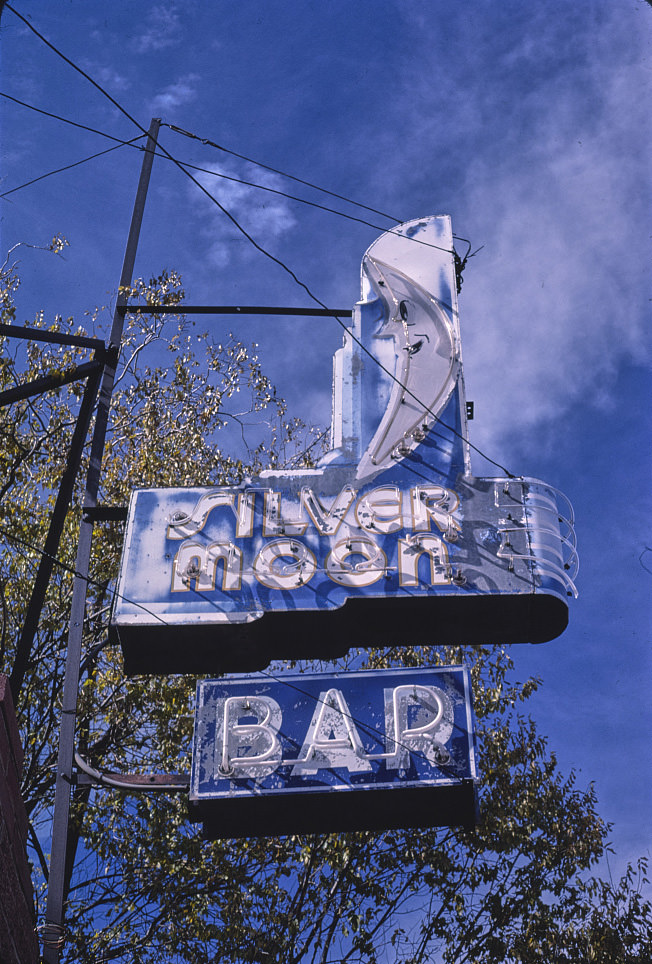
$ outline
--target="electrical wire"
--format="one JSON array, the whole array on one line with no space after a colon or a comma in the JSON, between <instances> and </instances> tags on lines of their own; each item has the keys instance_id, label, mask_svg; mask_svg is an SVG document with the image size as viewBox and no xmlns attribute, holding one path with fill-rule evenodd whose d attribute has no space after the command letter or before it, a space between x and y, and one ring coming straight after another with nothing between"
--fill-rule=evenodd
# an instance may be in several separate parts
<instances>
[{"instance_id":1,"label":"electrical wire","mask_svg":"<svg viewBox=\"0 0 652 964\"><path fill-rule=\"evenodd\" d=\"M362 218L357 217L308 199L296 196L272 187L229 175L196 165L186 161L180 161L186 168L218 178L236 183L279 196L292 201L303 204L360 224L385 232L387 228ZM262 168L268 170L312 187L321 192L344 200L351 204L382 215L395 223L401 220L378 212L373 208L337 194L289 174L279 171L260 162L254 161L220 146L220 150L230 153ZM117 141L121 145L135 146L134 141L140 138L135 138L130 141L123 141L118 138L97 129L73 121L56 114L43 110L0 91L0 95L22 106L63 122ZM469 240L453 234L454 238L467 244L467 252L464 257L460 259L460 264L464 265L477 251L471 254L471 245ZM416 238L408 238L409 241L439 250L448 250ZM168 160L173 160L168 154L155 151L155 156ZM214 143L183 131L188 136L209 144ZM161 124L171 129L180 131L183 129L167 124ZM27 182L14 190L27 186L34 182Z\"/></svg>"},{"instance_id":2,"label":"electrical wire","mask_svg":"<svg viewBox=\"0 0 652 964\"><path fill-rule=\"evenodd\" d=\"M303 204L338 216L348 220L368 226L380 231L384 231L387 229L382 226L377 225L365 219L357 217L304 198L299 197L271 187L242 179L237 177L219 172L193 164L187 161L181 161L184 167L218 178L277 195L289 200ZM0 95L20 105L60 121L103 136L118 141L120 145L127 145L132 146L137 137L131 141L123 141L97 129L86 126L88 125L79 124L61 116L41 109L29 104L0 91ZM41 178L37 178L32 181L27 182L12 190L16 191L31 184ZM155 150L155 156L160 157L166 160L172 159L167 155ZM265 168L266 166L257 162L250 162L259 164L257 165ZM318 188L324 193L330 194L331 192ZM277 173L274 168L266 168ZM164 124L163 126L171 127L171 125ZM298 177L293 179L301 181ZM57 173L60 171L53 171L52 173ZM6 196L0 193L0 197ZM355 205L357 202L350 201ZM288 177L293 177L290 175L284 175ZM68 168L62 168L61 170L65 170ZM358 206L365 207L363 204ZM374 211L374 209L370 208L368 209ZM91 157L99 156L99 154Z\"/></svg>"},{"instance_id":3,"label":"electrical wire","mask_svg":"<svg viewBox=\"0 0 652 964\"><path fill-rule=\"evenodd\" d=\"M154 790L184 790L186 785L171 784L167 785L155 785L130 784L109 777L92 767L82 757L81 769L100 783L119 788L148 792ZM14 534L0 524L0 532L11 540L48 558L61 568L79 577L89 584L106 589L108 582L100 582L78 572L54 555ZM387 745L389 741L399 748L404 749L428 763L430 762L423 752L403 743L394 736L389 737L384 731L370 728L368 724L345 712L339 708L335 708L337 712L351 720L364 733L375 738L382 737ZM260 670L260 674L300 693L318 704L329 705L325 701L302 689L282 676L276 675L266 670ZM145 606L114 590L114 597L137 607L166 626L170 625L165 619L154 613ZM88 654L83 663L87 663L89 655L97 655L100 649L96 648L92 654ZM79 754L75 753L76 760Z\"/></svg>"},{"instance_id":4,"label":"electrical wire","mask_svg":"<svg viewBox=\"0 0 652 964\"><path fill-rule=\"evenodd\" d=\"M139 135L130 141L116 144L100 152L95 153L75 162L69 164L63 167L53 170L34 178L0 194L0 198L4 198L22 189L56 174L61 173L81 165L89 161L117 150L123 146L133 146L135 141L142 139L143 135Z\"/></svg>"},{"instance_id":5,"label":"electrical wire","mask_svg":"<svg viewBox=\"0 0 652 964\"><path fill-rule=\"evenodd\" d=\"M184 167L218 178L247 186L262 191L280 196L289 200L309 206L354 222L359 223L379 231L386 232L387 228L362 218L357 217L308 199L299 197L269 186L253 182L196 165L186 161L181 161ZM117 141L121 145L135 146L134 141L140 138L135 138L131 141L125 141L97 129L73 121L56 114L43 110L0 91L0 95L22 106L63 122ZM268 167L260 162L256 162L234 152L229 152L263 168L308 185L323 193L330 194L334 193L318 187L293 176ZM411 242L420 244L440 250L448 250L416 238L406 238ZM352 204L379 214L374 209L337 194L332 195L343 199ZM470 242L466 239L454 235L455 240L460 240L468 245L467 254L459 261L463 265L470 256ZM155 150L155 156L168 160L173 160L169 155ZM160 125L176 129L172 125L164 124ZM390 218L395 223L401 219ZM31 182L19 187L28 186ZM138 147L139 151L144 148ZM388 215L381 216L389 218Z\"/></svg>"},{"instance_id":6,"label":"electrical wire","mask_svg":"<svg viewBox=\"0 0 652 964\"><path fill-rule=\"evenodd\" d=\"M31 110L54 119L56 119L64 123L99 135L118 142L121 144L130 143L103 131L71 120L60 115L55 114L27 103L19 99L4 92L0 91L0 96Z\"/></svg>"},{"instance_id":7,"label":"electrical wire","mask_svg":"<svg viewBox=\"0 0 652 964\"><path fill-rule=\"evenodd\" d=\"M153 137L154 142L163 152L222 212L253 247L287 273L295 283L305 291L311 300L324 309L329 309L295 273L289 266L258 243L221 202L216 198L163 146ZM391 372L374 355L339 317L335 316L338 323L349 336L372 361L402 388L403 392L408 395L440 424L459 438L491 464L501 469L508 478L517 477L500 463L492 459L455 429L438 419L435 413ZM46 38L24 17L15 10L10 4L6 3L6 8L16 15L50 49L87 80L144 134L149 133L118 101L85 71L71 60Z\"/></svg>"},{"instance_id":8,"label":"electrical wire","mask_svg":"<svg viewBox=\"0 0 652 964\"><path fill-rule=\"evenodd\" d=\"M513 478L517 477L500 463L492 459L454 428L437 417L431 407L427 405L413 392L370 351L343 320L335 315L335 319L351 340L393 381L424 410L424 413L430 414L436 422L460 439L490 463L501 469L507 477ZM257 242L224 205L187 171L181 162L170 156L174 162L226 216L243 236L262 254L280 267L290 276L295 283L305 291L310 299L325 310L329 310L327 305L318 298L311 290L307 284L302 281L288 265Z\"/></svg>"},{"instance_id":9,"label":"electrical wire","mask_svg":"<svg viewBox=\"0 0 652 964\"><path fill-rule=\"evenodd\" d=\"M290 275L297 285L301 287L309 294L310 298L322 307L327 307L315 297L309 289L296 275L290 268L257 243L253 237L242 227L231 213L164 147L155 138L151 138L154 142L164 153L224 214L256 249L278 265ZM45 45L85 78L144 134L148 136L148 131L107 91L85 71L64 54L8 3L5 3L6 8L16 15Z\"/></svg>"},{"instance_id":10,"label":"electrical wire","mask_svg":"<svg viewBox=\"0 0 652 964\"><path fill-rule=\"evenodd\" d=\"M82 573L53 554L13 533L4 526L0 525L0 534L5 535L9 540L45 557L65 571L93 586L105 591L110 580L103 582L93 579L90 575ZM164 619L137 602L114 592L113 595L139 608L162 624L167 625Z\"/></svg>"},{"instance_id":11,"label":"electrical wire","mask_svg":"<svg viewBox=\"0 0 652 964\"><path fill-rule=\"evenodd\" d=\"M385 227L305 198L295 196L276 188L250 181L197 165L187 161L179 161L184 167L220 179L279 196L291 201L305 205L372 228L382 232L388 231ZM123 141L101 131L71 121L58 115L52 114L18 100L0 92L0 96L5 96L19 104L64 122L118 141L117 146L137 146L133 143L145 135L140 135L130 141ZM0 194L0 198L30 185L48 176L67 170L77 165L73 164L66 167L55 170L18 186L10 191ZM416 238L408 238L409 241L442 250L448 250ZM154 151L155 156L170 161L171 157L159 151ZM101 156L106 151L95 154L75 164L81 164L88 160ZM138 146L138 150L143 150L143 146ZM354 204L358 202L349 202Z\"/></svg>"},{"instance_id":12,"label":"electrical wire","mask_svg":"<svg viewBox=\"0 0 652 964\"><path fill-rule=\"evenodd\" d=\"M271 187L219 172L183 161L179 162L186 168L210 175L225 180L230 181L273 194L338 216L345 219L371 227L378 231L387 232L386 228L375 224L365 219L357 217L304 198L299 197ZM448 250L414 238L409 238L408 240L441 250ZM155 156L162 157L169 160L166 155L155 152Z\"/></svg>"},{"instance_id":13,"label":"electrical wire","mask_svg":"<svg viewBox=\"0 0 652 964\"><path fill-rule=\"evenodd\" d=\"M175 125L165 123L161 125L177 133L198 141L207 146L213 147L223 152L291 180L295 181L318 191L379 215L396 223L402 220L379 210L351 199L348 197L329 190L313 183L270 166L220 145L213 141L187 131Z\"/></svg>"},{"instance_id":14,"label":"electrical wire","mask_svg":"<svg viewBox=\"0 0 652 964\"><path fill-rule=\"evenodd\" d=\"M431 407L427 405L375 356L353 332L351 328L339 317L335 315L335 319L346 334L380 369L423 409L424 413L431 415L435 422L449 431L490 463L501 469L507 477L513 478L517 477L503 465L490 457L461 433L438 417ZM193 182L198 185L204 194L213 201L243 235L259 252L282 268L298 286L304 289L310 299L325 310L329 310L327 305L319 299L285 262L275 256L256 241L227 209L191 175L186 172ZM183 166L179 161L174 162L183 170Z\"/></svg>"},{"instance_id":15,"label":"electrical wire","mask_svg":"<svg viewBox=\"0 0 652 964\"><path fill-rule=\"evenodd\" d=\"M16 15L38 38L65 62L84 77L145 135L149 132L104 88L85 71L64 54L42 34L24 17L10 5L6 2L6 8ZM231 215L184 167L170 152L155 140L155 145L159 147L169 159L187 175L212 201L218 205L223 212L234 224L261 252L272 259L273 256L260 247L244 230ZM305 181L300 182L343 200L376 213L391 220L398 220L389 215L349 199L342 195L338 195ZM295 180L302 180L290 175L283 175L283 173L265 165L259 164L269 170L291 178ZM179 128L180 132L188 136L202 139ZM229 151L240 158L248 160L244 155ZM290 272L298 284L305 287L294 274ZM212 142L210 144L221 150L227 150ZM277 263L288 271L291 271L279 261L275 259ZM438 248L449 253L455 253L449 249ZM425 242L418 243L425 243L431 247L439 247ZM252 161L255 165L259 162Z\"/></svg>"},{"instance_id":16,"label":"electrical wire","mask_svg":"<svg viewBox=\"0 0 652 964\"><path fill-rule=\"evenodd\" d=\"M172 124L162 122L161 126L166 127L175 132L198 141L204 145L213 147L225 153L243 160L253 165L309 187L322 193L344 201L352 205L379 215L391 221L396 224L404 222L408 219L395 217L363 203L356 201L349 197L335 192L232 150L209 139L197 135ZM250 184L250 186L271 191L292 200L298 201L339 215L343 217L388 233L396 233L362 218L357 218L310 201L256 184ZM460 260L463 264L478 251L471 253L471 242L453 233L453 238L467 244L468 248L466 255ZM450 253L455 253L446 248L414 238L409 238L410 241ZM200 171L205 170L186 163L186 166ZM239 183L248 184L245 180ZM214 173L209 170L205 173Z\"/></svg>"},{"instance_id":17,"label":"electrical wire","mask_svg":"<svg viewBox=\"0 0 652 964\"><path fill-rule=\"evenodd\" d=\"M219 145L210 140L191 133L179 127L163 122L162 126L224 152L283 177L295 181L318 191L379 215L396 223L402 223L405 219L395 217L372 207L293 175L275 168ZM382 231L387 229L364 219L358 218L306 199L297 197L272 188L215 172L186 162L182 162L189 168L282 196L288 199L314 207L366 225ZM28 109L86 131L91 132L120 143L132 145L133 141L125 141L108 133L27 103L5 92L0 91L0 96ZM471 244L469 240L454 234L454 238L467 244L470 252ZM433 247L438 247L421 241L417 242ZM165 153L156 155L170 159ZM465 259L473 255L467 254Z\"/></svg>"}]
</instances>

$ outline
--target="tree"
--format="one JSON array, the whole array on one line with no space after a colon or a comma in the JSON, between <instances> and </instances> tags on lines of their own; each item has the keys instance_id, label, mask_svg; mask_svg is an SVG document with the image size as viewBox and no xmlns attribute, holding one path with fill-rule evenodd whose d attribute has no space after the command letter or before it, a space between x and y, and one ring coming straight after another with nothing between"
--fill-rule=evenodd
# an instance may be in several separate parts
<instances>
[{"instance_id":1,"label":"tree","mask_svg":"<svg viewBox=\"0 0 652 964\"><path fill-rule=\"evenodd\" d=\"M515 682L512 656L499 647L467 649L432 646L351 653L342 666L435 665L466 661L471 669L478 726L481 818L473 833L457 829L410 830L205 842L189 817L183 793L134 794L85 786L75 788L71 840L75 861L70 884L65 961L284 962L387 961L486 964L589 960L633 964L650 958L652 911L631 868L616 887L590 875L604 849L608 829L597 814L595 794L559 774L555 757L524 710L539 681ZM218 343L183 318L181 281L176 274L166 272L148 282L136 281L129 297L152 304L180 304L180 315L128 316L102 478L102 502L125 506L133 485L232 484L270 464L311 463L321 434L289 416L251 348L232 338ZM86 656L79 705L78 747L81 755L100 771L188 771L195 679L184 677L124 679L119 651L106 645L107 622L122 539L121 525L110 521L96 526L85 629ZM5 548L1 570L4 669L9 668L79 404L80 382L0 411L1 458L0 533ZM66 528L18 708L26 750L23 792L30 818L35 880L42 894L47 874L46 841L51 813L60 691L79 509L80 484ZM30 344L26 349L4 339L0 359L0 389L79 362L82 350ZM3 266L0 302L3 323L15 322L16 265ZM76 332L73 319L57 318L51 328ZM238 429L228 452L220 441ZM100 321L101 311L88 316L93 327ZM605 921L601 902L612 908Z\"/></svg>"}]
</instances>

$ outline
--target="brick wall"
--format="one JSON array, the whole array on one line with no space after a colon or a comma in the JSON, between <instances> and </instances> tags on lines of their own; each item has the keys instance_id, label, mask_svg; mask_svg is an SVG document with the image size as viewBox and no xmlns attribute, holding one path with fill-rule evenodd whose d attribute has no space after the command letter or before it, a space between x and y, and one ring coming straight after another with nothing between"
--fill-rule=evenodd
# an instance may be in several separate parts
<instances>
[{"instance_id":1,"label":"brick wall","mask_svg":"<svg viewBox=\"0 0 652 964\"><path fill-rule=\"evenodd\" d=\"M5 964L37 964L39 956L35 929L33 893L29 867L26 855L27 817L19 790L23 756L8 679L4 674L0 674L0 963Z\"/></svg>"}]
</instances>

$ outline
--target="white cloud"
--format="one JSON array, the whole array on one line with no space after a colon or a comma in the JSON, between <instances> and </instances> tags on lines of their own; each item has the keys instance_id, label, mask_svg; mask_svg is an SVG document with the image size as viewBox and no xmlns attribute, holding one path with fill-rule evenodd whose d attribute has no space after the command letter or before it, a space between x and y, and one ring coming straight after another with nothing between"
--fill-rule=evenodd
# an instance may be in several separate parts
<instances>
[{"instance_id":1,"label":"white cloud","mask_svg":"<svg viewBox=\"0 0 652 964\"><path fill-rule=\"evenodd\" d=\"M391 138L402 132L402 151L392 154L391 175L377 165L369 176L386 208L404 210L403 195L425 200L409 214L452 213L454 230L485 248L467 265L460 306L467 392L477 405L471 440L506 462L514 435L519 448L578 404L593 406L597 413L614 404L614 384L624 365L646 361L645 327L649 317L648 216L651 187L649 169L650 142L646 90L650 80L643 37L634 37L615 12L578 41L577 51L563 37L563 24L551 24L547 13L520 34L519 41L493 61L492 45L477 34L467 35L468 67L439 61L447 56L445 45L400 82L402 93L390 104L385 126ZM426 158L429 149L437 153L440 180L433 184ZM379 157L387 154L383 140L375 144ZM461 73L469 80L466 86L456 83Z\"/></svg>"},{"instance_id":2,"label":"white cloud","mask_svg":"<svg viewBox=\"0 0 652 964\"><path fill-rule=\"evenodd\" d=\"M180 79L174 83L169 85L157 94L152 100L150 105L152 110L164 112L177 108L195 100L197 96L197 83L200 79L199 75L192 73L180 78Z\"/></svg>"},{"instance_id":3,"label":"white cloud","mask_svg":"<svg viewBox=\"0 0 652 964\"><path fill-rule=\"evenodd\" d=\"M547 7L524 13L521 27L503 36L493 12L488 26L471 18L454 19L450 44L437 33L438 15L412 5L401 6L418 54L399 69L394 97L385 104L384 124L374 131L374 154L383 162L370 164L367 195L381 197L380 207L410 216L451 213L454 231L485 247L467 266L460 307L467 391L476 404L472 441L507 462L514 435L521 451L530 433L540 439L548 426L579 404L592 406L597 413L615 404L614 389L617 376L630 362L645 362L649 301L650 132L648 110L650 78L646 33L632 29L635 13L628 18L620 2L578 33L576 5L569 5L567 19L551 17ZM426 52L420 36L432 38L432 53Z\"/></svg>"},{"instance_id":4,"label":"white cloud","mask_svg":"<svg viewBox=\"0 0 652 964\"><path fill-rule=\"evenodd\" d=\"M296 221L285 198L207 173L191 171L193 175L212 196L241 223L244 229L263 247L283 236L296 225ZM194 205L203 211L206 218L202 233L207 240L207 255L212 264L221 268L228 264L235 256L247 258L255 253L255 248L233 224L224 213L194 186L190 186L191 198ZM282 189L282 182L278 176L251 165L230 163L206 166L212 172L258 184L277 190Z\"/></svg>"},{"instance_id":5,"label":"white cloud","mask_svg":"<svg viewBox=\"0 0 652 964\"><path fill-rule=\"evenodd\" d=\"M133 46L140 53L156 52L177 45L180 41L181 19L175 2L157 4L152 7L140 34L134 39Z\"/></svg>"},{"instance_id":6,"label":"white cloud","mask_svg":"<svg viewBox=\"0 0 652 964\"><path fill-rule=\"evenodd\" d=\"M482 444L487 445L561 416L580 400L599 408L613 404L612 389L620 365L646 359L645 330L647 293L641 290L647 275L644 259L645 221L639 212L650 192L647 161L635 152L646 124L640 104L632 104L635 65L620 69L601 64L603 97L600 113L583 117L572 92L551 98L548 90L539 97L540 124L517 158L509 157L495 170L480 162L468 171L466 203L475 220L474 236L486 241L488 246L468 268L468 280L460 303L467 362L467 385L481 412Z\"/></svg>"},{"instance_id":7,"label":"white cloud","mask_svg":"<svg viewBox=\"0 0 652 964\"><path fill-rule=\"evenodd\" d=\"M100 67L86 61L85 68L97 82L109 92L114 94L120 91L124 91L129 88L130 84L128 79L113 68L108 66Z\"/></svg>"}]
</instances>

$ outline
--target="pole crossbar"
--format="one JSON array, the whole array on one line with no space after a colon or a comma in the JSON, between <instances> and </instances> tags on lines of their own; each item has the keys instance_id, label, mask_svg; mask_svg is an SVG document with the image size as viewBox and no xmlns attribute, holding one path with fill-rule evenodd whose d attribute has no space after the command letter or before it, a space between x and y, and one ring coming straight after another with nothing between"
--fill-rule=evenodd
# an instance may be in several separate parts
<instances>
[{"instance_id":1,"label":"pole crossbar","mask_svg":"<svg viewBox=\"0 0 652 964\"><path fill-rule=\"evenodd\" d=\"M190 785L190 775L177 773L169 774L123 774L116 772L103 772L96 777L84 772L76 774L75 781L76 786L92 786L109 787L113 789L138 793L147 792L187 792Z\"/></svg>"},{"instance_id":2,"label":"pole crossbar","mask_svg":"<svg viewBox=\"0 0 652 964\"><path fill-rule=\"evenodd\" d=\"M2 323L0 323L0 336L13 337L28 340L33 340L63 345L93 349L99 353L106 351L106 344L100 339L88 336L68 335L64 333Z\"/></svg>"},{"instance_id":3,"label":"pole crossbar","mask_svg":"<svg viewBox=\"0 0 652 964\"><path fill-rule=\"evenodd\" d=\"M82 459L84 443L87 437L98 393L103 365L98 363L88 379L68 452L66 464L51 517L48 533L38 569L20 638L17 644L15 657L10 679L10 685L13 698L17 701L31 657L33 644L45 601L67 514L72 500L74 485Z\"/></svg>"},{"instance_id":4,"label":"pole crossbar","mask_svg":"<svg viewBox=\"0 0 652 964\"><path fill-rule=\"evenodd\" d=\"M119 307L119 311L124 313L147 314L234 314L321 317L352 317L352 309L303 308L299 307L267 306L202 306L181 304L177 305L131 305L127 304Z\"/></svg>"},{"instance_id":5,"label":"pole crossbar","mask_svg":"<svg viewBox=\"0 0 652 964\"><path fill-rule=\"evenodd\" d=\"M0 407L57 389L72 382L86 378L102 371L103 363L99 361L91 361L59 373L40 377L22 385L0 392Z\"/></svg>"}]
</instances>

